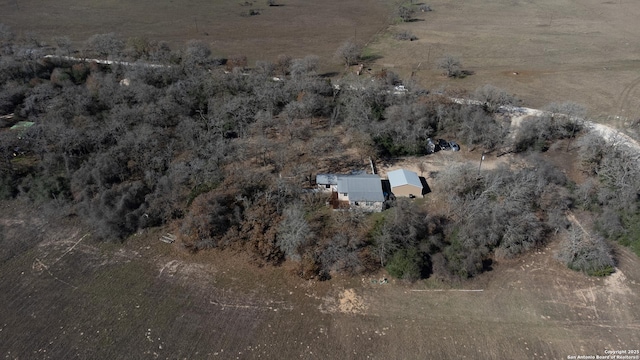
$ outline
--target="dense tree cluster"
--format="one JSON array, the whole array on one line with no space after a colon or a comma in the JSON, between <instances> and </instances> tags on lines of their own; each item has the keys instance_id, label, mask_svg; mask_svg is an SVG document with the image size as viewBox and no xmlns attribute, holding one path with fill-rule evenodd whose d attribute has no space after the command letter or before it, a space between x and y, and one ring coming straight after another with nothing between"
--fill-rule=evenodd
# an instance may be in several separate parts
<instances>
[{"instance_id":1,"label":"dense tree cluster","mask_svg":"<svg viewBox=\"0 0 640 360\"><path fill-rule=\"evenodd\" d=\"M599 276L609 275L613 272L615 263L612 254L611 248L604 238L597 236L592 236L586 233L581 229L572 228L569 232L557 257L573 270L582 271L590 275Z\"/></svg>"},{"instance_id":2,"label":"dense tree cluster","mask_svg":"<svg viewBox=\"0 0 640 360\"><path fill-rule=\"evenodd\" d=\"M514 103L514 99L494 87L485 87L475 92L482 105L462 104L417 88L407 93L397 93L398 76L384 69L369 79L345 77L335 85L317 74L318 58L313 56L296 59L281 54L275 62L261 61L249 70L246 57L214 58L206 42L190 41L182 52L171 50L163 43L134 38L123 41L113 34L92 35L80 50L74 50L68 38L55 38L51 47L16 37L8 28L0 25L0 115L5 115L0 126L0 197L25 197L36 203L52 203L83 219L100 239L120 242L141 229L162 225L173 229L185 247L194 251L210 248L228 248L249 252L257 264L278 264L287 260L296 264L296 273L306 278L325 278L336 272L357 274L385 267L393 276L414 281L431 273L444 277L470 277L483 270L493 257L512 257L543 243L551 232L568 227L562 214L573 203L563 174L535 156L519 171L503 168L480 173L472 167L454 167L441 174L448 211L429 213L415 202L399 200L389 203L389 210L373 215L356 212L334 212L326 207L327 197L309 190L317 172L339 172L361 166L363 158L424 154L428 138L439 134L452 135L471 148L476 146L488 151L509 145L509 123L495 114L500 106ZM599 226L609 238L637 239L637 172L623 153L605 151L602 144L582 152L584 169L599 178L575 191L583 207L597 207L613 221ZM516 151L538 147L539 141L575 136L581 126L574 116L552 116L541 120L546 129L526 130L516 138ZM64 55L98 56L131 63L107 65L42 56L51 51ZM358 47L348 43L338 51L344 65L352 64ZM34 125L9 131L19 121ZM636 200L622 202L620 195Z\"/></svg>"},{"instance_id":3,"label":"dense tree cluster","mask_svg":"<svg viewBox=\"0 0 640 360\"><path fill-rule=\"evenodd\" d=\"M549 148L550 144L559 139L570 139L575 137L583 128L584 117L586 113L586 109L582 106L571 102L560 104L551 104L548 111L539 116L536 116L534 121L527 121L523 123L521 128L516 136L514 146L514 151L519 152L523 152L528 150L545 151Z\"/></svg>"},{"instance_id":4,"label":"dense tree cluster","mask_svg":"<svg viewBox=\"0 0 640 360\"><path fill-rule=\"evenodd\" d=\"M567 228L563 213L572 205L566 186L567 180L563 173L548 163L535 156L530 159L531 165L516 171L502 166L494 170L485 171L479 176L478 169L467 165L453 167L440 174L445 191L449 196L448 203L451 215L455 220L448 230L448 244L444 250L445 264L450 271L463 277L475 275L483 269L483 262L492 254L499 258L510 258L541 245L546 241L550 231Z\"/></svg>"},{"instance_id":5,"label":"dense tree cluster","mask_svg":"<svg viewBox=\"0 0 640 360\"><path fill-rule=\"evenodd\" d=\"M584 172L595 177L581 184L576 190L576 198L580 206L597 214L596 228L600 234L608 239L616 240L621 243L631 247L634 252L640 256L640 159L628 148L621 142L607 142L593 133L581 138L578 142L580 163Z\"/></svg>"}]
</instances>

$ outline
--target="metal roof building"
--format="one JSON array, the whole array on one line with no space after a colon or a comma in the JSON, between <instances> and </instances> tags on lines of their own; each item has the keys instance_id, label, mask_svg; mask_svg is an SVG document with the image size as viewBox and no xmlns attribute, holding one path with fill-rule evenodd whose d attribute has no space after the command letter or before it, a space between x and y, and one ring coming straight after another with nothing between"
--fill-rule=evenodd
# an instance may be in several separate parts
<instances>
[{"instance_id":1,"label":"metal roof building","mask_svg":"<svg viewBox=\"0 0 640 360\"><path fill-rule=\"evenodd\" d=\"M337 181L337 189L340 197L346 197L351 202L359 201L364 202L384 202L384 196L382 190L381 180L378 175L364 174L362 175L354 175L338 176Z\"/></svg>"},{"instance_id":2,"label":"metal roof building","mask_svg":"<svg viewBox=\"0 0 640 360\"><path fill-rule=\"evenodd\" d=\"M338 183L338 175L336 174L317 174L316 177L316 184L321 185L337 185Z\"/></svg>"},{"instance_id":3,"label":"metal roof building","mask_svg":"<svg viewBox=\"0 0 640 360\"><path fill-rule=\"evenodd\" d=\"M399 169L387 173L392 193L396 196L417 196L422 195L423 186L416 172L403 169Z\"/></svg>"}]
</instances>

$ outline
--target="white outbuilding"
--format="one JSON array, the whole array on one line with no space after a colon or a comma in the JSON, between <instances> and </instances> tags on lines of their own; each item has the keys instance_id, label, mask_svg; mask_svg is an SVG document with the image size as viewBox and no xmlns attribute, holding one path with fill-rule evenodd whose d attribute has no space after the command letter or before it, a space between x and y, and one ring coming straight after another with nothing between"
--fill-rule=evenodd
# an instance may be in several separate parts
<instances>
[{"instance_id":1,"label":"white outbuilding","mask_svg":"<svg viewBox=\"0 0 640 360\"><path fill-rule=\"evenodd\" d=\"M387 173L392 194L398 197L408 197L421 196L423 191L423 186L417 173L404 169L399 169Z\"/></svg>"}]
</instances>

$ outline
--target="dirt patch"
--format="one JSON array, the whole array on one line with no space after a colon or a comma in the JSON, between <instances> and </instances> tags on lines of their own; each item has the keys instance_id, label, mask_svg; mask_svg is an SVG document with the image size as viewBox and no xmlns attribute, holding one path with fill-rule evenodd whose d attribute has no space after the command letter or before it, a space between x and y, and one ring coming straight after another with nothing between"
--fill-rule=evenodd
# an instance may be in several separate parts
<instances>
[{"instance_id":1,"label":"dirt patch","mask_svg":"<svg viewBox=\"0 0 640 360\"><path fill-rule=\"evenodd\" d=\"M357 295L353 289L347 289L340 294L338 305L338 310L343 313L350 313L354 314L361 313L366 309L366 307L362 299Z\"/></svg>"},{"instance_id":2,"label":"dirt patch","mask_svg":"<svg viewBox=\"0 0 640 360\"><path fill-rule=\"evenodd\" d=\"M605 278L605 285L608 291L612 293L619 294L630 294L631 290L627 283L627 278L621 270L616 268L616 271L611 275Z\"/></svg>"},{"instance_id":3,"label":"dirt patch","mask_svg":"<svg viewBox=\"0 0 640 360\"><path fill-rule=\"evenodd\" d=\"M337 297L328 297L324 299L324 303L319 308L322 312L333 313L337 312L347 314L362 314L366 311L367 307L362 297L357 295L354 289L345 289L339 293Z\"/></svg>"},{"instance_id":4,"label":"dirt patch","mask_svg":"<svg viewBox=\"0 0 640 360\"><path fill-rule=\"evenodd\" d=\"M412 171L425 178L430 188L438 187L438 174L443 171L457 164L469 164L476 167L480 170L490 170L495 169L499 166L509 166L520 163L513 154L507 154L499 156L494 152L492 153L483 154L479 151L469 151L463 148L462 150L457 152L445 151L440 151L436 153L423 156L414 156L389 159L378 164L378 172L381 177L386 178L388 172L399 169L406 169Z\"/></svg>"}]
</instances>

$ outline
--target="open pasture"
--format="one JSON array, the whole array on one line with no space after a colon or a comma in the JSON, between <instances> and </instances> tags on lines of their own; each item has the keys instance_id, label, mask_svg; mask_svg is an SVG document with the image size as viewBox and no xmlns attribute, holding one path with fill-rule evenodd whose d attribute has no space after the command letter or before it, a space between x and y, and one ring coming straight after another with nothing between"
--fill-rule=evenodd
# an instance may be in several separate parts
<instances>
[{"instance_id":1,"label":"open pasture","mask_svg":"<svg viewBox=\"0 0 640 360\"><path fill-rule=\"evenodd\" d=\"M414 21L391 26L389 33L370 47L372 52L382 56L376 66L389 68L408 78L414 71L416 79L426 88L460 88L472 91L479 86L490 84L505 89L522 99L527 106L539 108L553 102L572 101L586 105L593 115L617 115L634 119L640 117L640 44L635 40L640 30L640 3L634 1L574 0L561 1L551 0L533 1L511 0L468 0L462 1L436 0L428 2L433 12L416 12ZM447 79L436 65L437 60L448 53L460 58L464 69L475 73L462 79ZM393 39L392 34L404 30L409 31L418 37L417 41L401 41Z\"/></svg>"},{"instance_id":2,"label":"open pasture","mask_svg":"<svg viewBox=\"0 0 640 360\"><path fill-rule=\"evenodd\" d=\"M298 0L276 0L276 6L268 6L266 0L245 0L135 1L120 0L100 1L91 0L81 2L66 0L47 2L28 0L1 0L0 5L0 23L4 23L21 32L31 32L46 42L55 36L67 36L80 43L95 34L114 32L123 38L136 37L167 41L175 48L181 48L187 40L196 39L208 42L215 56L247 55L251 66L257 60L275 60L279 54L301 57L312 54L320 57L323 67L336 67L339 63L332 58L334 53L343 41L355 38L362 43L388 26L390 8L388 3L380 0L326 0L320 1ZM248 16L253 9L258 15Z\"/></svg>"}]
</instances>

